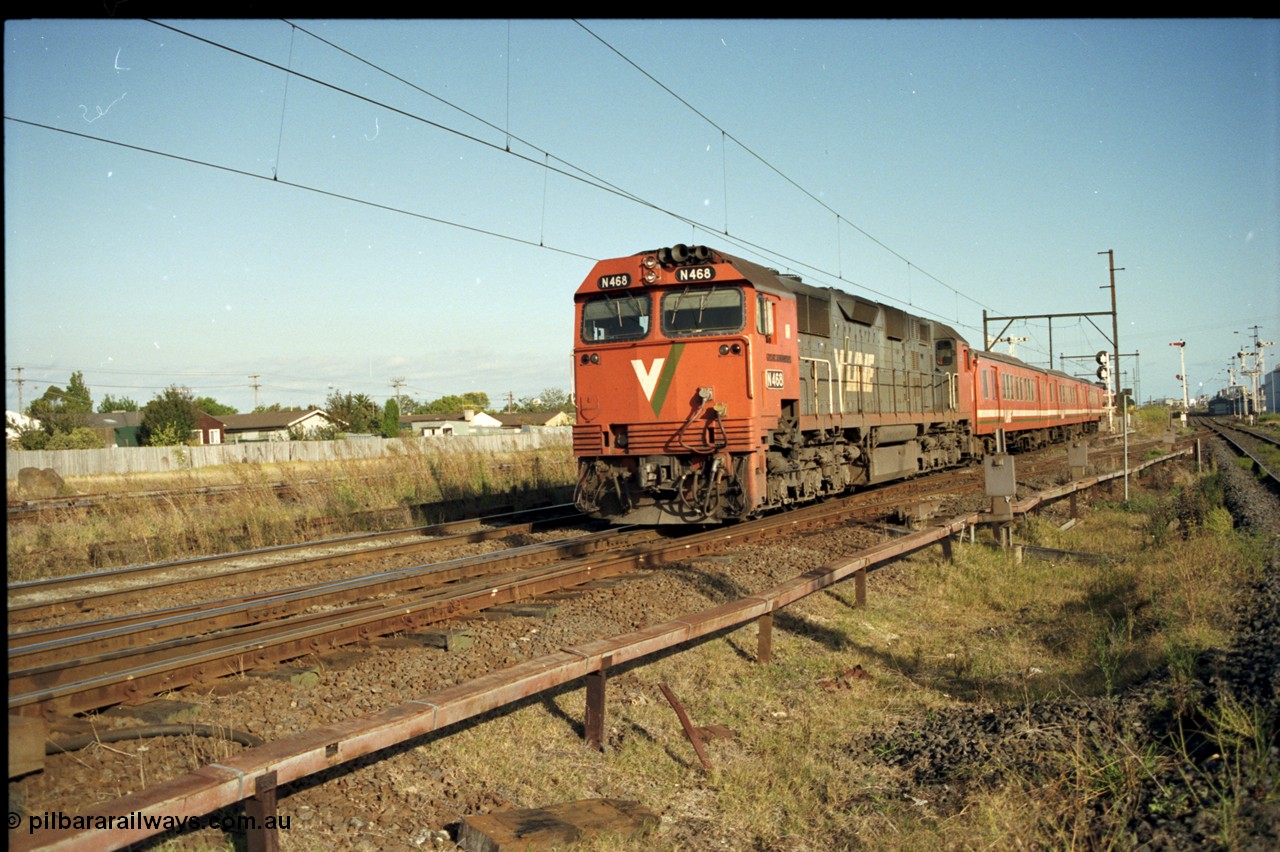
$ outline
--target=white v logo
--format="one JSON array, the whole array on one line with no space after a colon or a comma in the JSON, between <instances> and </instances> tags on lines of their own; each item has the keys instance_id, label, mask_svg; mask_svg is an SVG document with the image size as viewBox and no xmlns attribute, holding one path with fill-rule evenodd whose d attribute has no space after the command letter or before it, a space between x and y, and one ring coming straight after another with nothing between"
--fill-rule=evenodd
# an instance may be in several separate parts
<instances>
[{"instance_id":1,"label":"white v logo","mask_svg":"<svg viewBox=\"0 0 1280 852\"><path fill-rule=\"evenodd\" d=\"M630 361L647 399L651 401L657 381L661 373L666 358L656 358L650 368L645 369L641 360L637 359Z\"/></svg>"}]
</instances>

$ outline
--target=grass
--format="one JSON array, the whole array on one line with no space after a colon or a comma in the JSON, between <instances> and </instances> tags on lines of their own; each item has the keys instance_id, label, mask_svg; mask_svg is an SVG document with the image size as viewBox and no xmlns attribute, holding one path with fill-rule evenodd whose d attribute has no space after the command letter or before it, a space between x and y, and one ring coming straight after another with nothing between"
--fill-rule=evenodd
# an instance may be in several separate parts
<instances>
[{"instance_id":1,"label":"grass","mask_svg":"<svg viewBox=\"0 0 1280 852\"><path fill-rule=\"evenodd\" d=\"M504 454L424 452L416 449L385 459L285 465L240 465L182 471L164 475L112 476L72 478L67 484L83 493L113 493L226 485L242 486L234 495L209 501L174 498L166 501L124 500L106 502L102 511L41 524L10 524L7 546L8 579L10 583L82 571L87 564L98 568L176 559L187 556L285 544L317 537L317 523L329 534L400 527L439 519L425 506L451 500L479 510L497 503L543 500L573 483L573 463L567 447ZM288 486L289 497L282 499L271 486L282 481Z\"/></svg>"},{"instance_id":2,"label":"grass","mask_svg":"<svg viewBox=\"0 0 1280 852\"><path fill-rule=\"evenodd\" d=\"M448 767L452 784L482 790L492 801L522 808L595 796L637 799L665 816L663 827L644 841L644 848L824 849L833 848L1122 848L1133 844L1128 821L1136 814L1178 816L1201 804L1196 792L1213 783L1215 839L1229 847L1241 839L1243 802L1256 799L1258 778L1273 778L1262 799L1275 802L1274 775L1261 772L1275 721L1227 699L1206 707L1196 670L1202 651L1225 644L1235 596L1261 569L1261 546L1237 535L1213 498L1219 487L1181 474L1175 491L1092 511L1070 532L1035 518L1020 526L1017 539L1110 556L1102 565L1014 558L987 545L957 545L952 563L932 549L872 575L868 609L850 609L843 590L811 596L779 616L771 665L753 663L754 626L609 680L606 757L597 756L579 743L582 690L566 691L420 748L426 765ZM1003 713L1016 720L1035 702L1063 698L1088 702L1123 693L1158 672L1166 672L1169 716L1198 719L1195 737L1239 766L1211 778L1202 771L1203 757L1169 738L1153 737L1107 711L1044 733L1043 746L941 763L953 776L928 784L894 761L920 731L953 714ZM738 732L735 740L708 743L713 769L704 773L657 685L669 683L697 725L720 723ZM820 686L856 664L873 675L838 690ZM605 837L587 846L599 850L637 849L634 842ZM1172 530L1153 536L1153 512ZM834 647L819 637L844 636Z\"/></svg>"}]
</instances>

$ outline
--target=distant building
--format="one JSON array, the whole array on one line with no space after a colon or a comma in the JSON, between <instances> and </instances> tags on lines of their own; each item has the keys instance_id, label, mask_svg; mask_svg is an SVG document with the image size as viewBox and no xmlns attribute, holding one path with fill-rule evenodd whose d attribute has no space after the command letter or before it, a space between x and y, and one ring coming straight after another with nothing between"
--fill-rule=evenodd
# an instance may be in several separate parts
<instances>
[{"instance_id":1,"label":"distant building","mask_svg":"<svg viewBox=\"0 0 1280 852\"><path fill-rule=\"evenodd\" d=\"M1260 392L1263 396L1264 411L1270 413L1280 413L1280 366L1265 375L1260 384Z\"/></svg>"},{"instance_id":2,"label":"distant building","mask_svg":"<svg viewBox=\"0 0 1280 852\"><path fill-rule=\"evenodd\" d=\"M143 416L142 411L116 412L88 414L84 415L85 426L96 432L103 440L106 447L140 447L140 433Z\"/></svg>"},{"instance_id":3,"label":"distant building","mask_svg":"<svg viewBox=\"0 0 1280 852\"><path fill-rule=\"evenodd\" d=\"M16 411L7 410L5 415L6 423L6 444L8 445L16 441L22 431L39 428L41 424L39 420Z\"/></svg>"},{"instance_id":4,"label":"distant building","mask_svg":"<svg viewBox=\"0 0 1280 852\"><path fill-rule=\"evenodd\" d=\"M503 422L484 412L467 409L459 412L437 413L401 416L399 423L402 430L410 431L415 438L424 435L465 435L482 434L502 428Z\"/></svg>"},{"instance_id":5,"label":"distant building","mask_svg":"<svg viewBox=\"0 0 1280 852\"><path fill-rule=\"evenodd\" d=\"M201 412L197 422L196 430L201 444L216 444L225 443L290 440L291 432L305 437L322 429L337 427L341 425L321 409L272 411L245 414L211 415Z\"/></svg>"},{"instance_id":6,"label":"distant building","mask_svg":"<svg viewBox=\"0 0 1280 852\"><path fill-rule=\"evenodd\" d=\"M503 413L496 415L505 430L528 431L560 427L571 427L574 423L574 416L560 411L551 411L547 412L527 412Z\"/></svg>"}]
</instances>

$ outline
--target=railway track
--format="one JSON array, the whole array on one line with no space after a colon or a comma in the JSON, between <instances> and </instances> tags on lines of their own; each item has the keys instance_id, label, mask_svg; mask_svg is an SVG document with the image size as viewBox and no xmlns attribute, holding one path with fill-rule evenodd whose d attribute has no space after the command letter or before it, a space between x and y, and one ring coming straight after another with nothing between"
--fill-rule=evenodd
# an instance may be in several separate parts
<instances>
[{"instance_id":1,"label":"railway track","mask_svg":"<svg viewBox=\"0 0 1280 852\"><path fill-rule=\"evenodd\" d=\"M1247 428L1236 424L1211 418L1204 418L1203 422L1228 444L1238 455L1251 461L1254 473L1274 491L1280 491L1280 465L1275 461L1280 458L1280 439L1259 430Z\"/></svg>"},{"instance_id":2,"label":"railway track","mask_svg":"<svg viewBox=\"0 0 1280 852\"><path fill-rule=\"evenodd\" d=\"M264 578L342 563L353 563L474 543L537 530L582 517L569 503L556 506L443 523L403 528L272 547L11 584L8 588L8 610L10 622L33 622L66 614L91 612L118 601L156 596L163 592L183 594L198 587L225 584L229 579Z\"/></svg>"},{"instance_id":3,"label":"railway track","mask_svg":"<svg viewBox=\"0 0 1280 852\"><path fill-rule=\"evenodd\" d=\"M50 717L93 709L231 675L391 633L414 631L496 605L525 601L723 547L785 535L807 527L888 517L913 504L936 502L956 493L980 491L980 473L971 467L902 482L753 522L672 538L650 530L615 529L473 555L300 584L279 588L280 580L327 565L411 555L428 548L453 547L532 533L540 522L527 520L491 529L457 531L458 524L419 528L284 547L21 584L10 589L10 621L38 626L9 633L9 712ZM63 623L47 623L164 597L171 605ZM210 586L224 593L232 583L252 579L258 590L208 599ZM1027 456L1021 473L1062 462Z\"/></svg>"},{"instance_id":4,"label":"railway track","mask_svg":"<svg viewBox=\"0 0 1280 852\"><path fill-rule=\"evenodd\" d=\"M856 497L835 504L813 507L726 530L717 529L672 539L653 530L614 529L558 541L388 571L347 580L303 586L272 593L9 635L9 712L50 716L73 713L130 700L394 632L411 631L497 605L518 602L735 543L773 537L804 528L848 519ZM881 507L863 507L868 513L880 513Z\"/></svg>"}]
</instances>

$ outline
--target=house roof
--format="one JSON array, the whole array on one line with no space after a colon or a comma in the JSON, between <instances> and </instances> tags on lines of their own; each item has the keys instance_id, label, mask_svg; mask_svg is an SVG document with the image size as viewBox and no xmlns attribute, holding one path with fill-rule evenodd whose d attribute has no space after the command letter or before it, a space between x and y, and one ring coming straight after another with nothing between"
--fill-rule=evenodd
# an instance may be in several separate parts
<instances>
[{"instance_id":1,"label":"house roof","mask_svg":"<svg viewBox=\"0 0 1280 852\"><path fill-rule=\"evenodd\" d=\"M332 422L332 420L327 413L319 409L302 410L270 411L245 414L209 415L215 420L222 423L228 431L247 431L269 429L286 429L317 414Z\"/></svg>"},{"instance_id":2,"label":"house roof","mask_svg":"<svg viewBox=\"0 0 1280 852\"><path fill-rule=\"evenodd\" d=\"M85 425L92 429L103 429L141 426L144 414L140 411L94 413L85 415Z\"/></svg>"}]
</instances>

